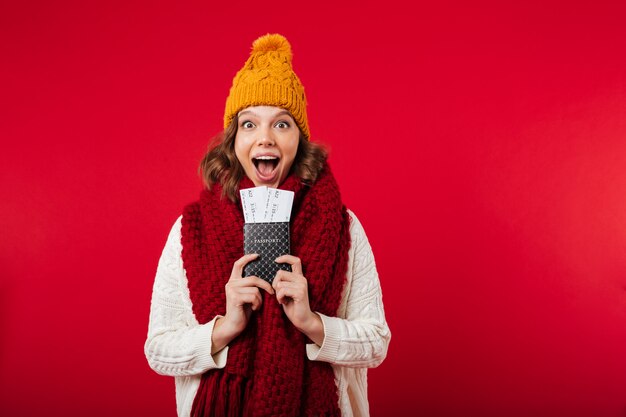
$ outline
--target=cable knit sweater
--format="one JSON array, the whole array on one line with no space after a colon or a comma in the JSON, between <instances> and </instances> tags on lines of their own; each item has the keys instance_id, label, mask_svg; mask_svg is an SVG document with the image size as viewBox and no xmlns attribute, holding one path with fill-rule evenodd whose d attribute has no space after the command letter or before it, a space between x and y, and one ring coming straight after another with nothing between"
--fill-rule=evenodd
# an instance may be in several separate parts
<instances>
[{"instance_id":1,"label":"cable knit sweater","mask_svg":"<svg viewBox=\"0 0 626 417\"><path fill-rule=\"evenodd\" d=\"M347 279L337 317L330 317L320 314L324 327L325 337L321 347L314 344L306 345L307 359L328 362L332 365L338 390L339 404L343 416L369 416L367 396L367 368L378 366L385 358L391 335L385 319L381 291L372 251L362 226L354 214L349 210L352 221L350 226L351 244L349 255ZM194 316L181 255L181 215L173 225L158 265L152 297L148 335L144 349L151 368L161 375L175 376L177 409L179 417L188 417L203 373L211 369L224 367L228 359L228 346L211 356L211 335L216 318L201 326Z\"/></svg>"}]
</instances>

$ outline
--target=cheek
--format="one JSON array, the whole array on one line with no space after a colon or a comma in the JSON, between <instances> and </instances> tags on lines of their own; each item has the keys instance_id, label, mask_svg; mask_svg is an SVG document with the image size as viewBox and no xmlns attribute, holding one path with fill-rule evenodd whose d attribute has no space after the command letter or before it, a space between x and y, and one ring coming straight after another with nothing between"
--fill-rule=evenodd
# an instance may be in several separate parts
<instances>
[{"instance_id":1,"label":"cheek","mask_svg":"<svg viewBox=\"0 0 626 417\"><path fill-rule=\"evenodd\" d=\"M288 167L286 168L291 168L291 164L292 165L297 153L298 147L298 142L296 142L295 145L292 145L288 147L285 151L284 155L286 158L286 162L288 162Z\"/></svg>"},{"instance_id":2,"label":"cheek","mask_svg":"<svg viewBox=\"0 0 626 417\"><path fill-rule=\"evenodd\" d=\"M236 156L240 164L245 167L248 160L248 148L245 144L245 141L241 140L240 138L236 137L234 145L234 148Z\"/></svg>"}]
</instances>

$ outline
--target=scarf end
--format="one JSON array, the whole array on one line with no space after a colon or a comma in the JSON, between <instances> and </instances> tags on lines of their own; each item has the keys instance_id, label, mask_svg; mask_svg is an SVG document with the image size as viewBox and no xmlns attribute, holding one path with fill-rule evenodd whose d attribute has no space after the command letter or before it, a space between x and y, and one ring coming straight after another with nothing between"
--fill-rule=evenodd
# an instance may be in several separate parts
<instances>
[{"instance_id":1,"label":"scarf end","mask_svg":"<svg viewBox=\"0 0 626 417\"><path fill-rule=\"evenodd\" d=\"M249 385L243 376L224 372L209 371L202 376L201 382L193 402L191 413L191 417L239 417L243 415L243 409L242 407L245 403L244 393L246 392L245 386Z\"/></svg>"}]
</instances>

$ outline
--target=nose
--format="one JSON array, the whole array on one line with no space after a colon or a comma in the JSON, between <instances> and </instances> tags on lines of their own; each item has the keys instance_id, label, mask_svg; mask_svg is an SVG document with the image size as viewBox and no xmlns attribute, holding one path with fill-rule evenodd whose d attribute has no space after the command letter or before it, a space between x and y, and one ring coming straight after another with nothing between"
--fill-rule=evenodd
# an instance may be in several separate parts
<instances>
[{"instance_id":1,"label":"nose","mask_svg":"<svg viewBox=\"0 0 626 417\"><path fill-rule=\"evenodd\" d=\"M275 143L275 139L271 130L272 129L266 128L268 129L260 129L259 131L259 135L257 139L257 144L261 146L273 146Z\"/></svg>"}]
</instances>

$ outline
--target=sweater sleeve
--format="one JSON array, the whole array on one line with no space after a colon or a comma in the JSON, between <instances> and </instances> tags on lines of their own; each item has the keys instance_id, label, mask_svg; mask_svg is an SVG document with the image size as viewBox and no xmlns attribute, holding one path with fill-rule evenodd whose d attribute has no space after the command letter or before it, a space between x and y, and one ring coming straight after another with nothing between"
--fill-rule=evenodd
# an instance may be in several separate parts
<instances>
[{"instance_id":1,"label":"sweater sleeve","mask_svg":"<svg viewBox=\"0 0 626 417\"><path fill-rule=\"evenodd\" d=\"M152 295L148 333L144 348L144 352L151 368L159 374L173 376L185 376L201 374L210 369L225 367L228 347L211 356L213 326L217 317L205 324L199 324L194 315L182 262L181 225L182 216L177 219L171 230L158 264Z\"/></svg>"},{"instance_id":2,"label":"sweater sleeve","mask_svg":"<svg viewBox=\"0 0 626 417\"><path fill-rule=\"evenodd\" d=\"M325 336L321 347L315 344L308 344L306 348L308 359L328 362L332 364L358 368L378 366L386 356L391 334L386 322L382 300L381 288L372 250L361 224L353 213L349 212L352 219L350 230L352 242L350 252L347 282L339 312L339 317L331 317L320 314L324 327Z\"/></svg>"}]
</instances>

